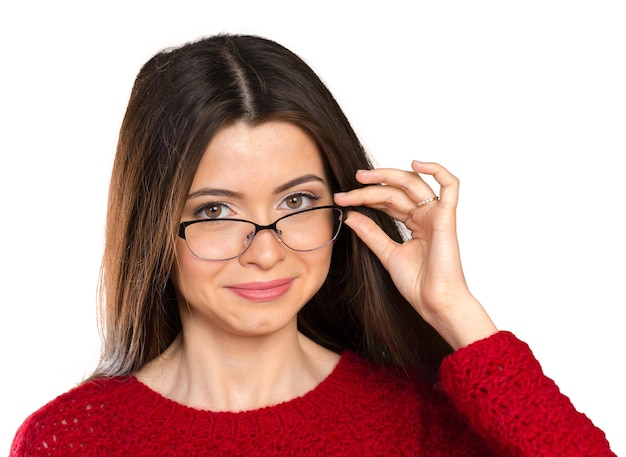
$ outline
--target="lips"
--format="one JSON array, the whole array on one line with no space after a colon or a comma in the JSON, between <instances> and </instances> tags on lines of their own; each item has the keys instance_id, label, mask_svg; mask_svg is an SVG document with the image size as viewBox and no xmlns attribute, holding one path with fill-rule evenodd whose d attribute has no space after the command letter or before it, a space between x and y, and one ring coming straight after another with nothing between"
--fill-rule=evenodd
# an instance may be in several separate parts
<instances>
[{"instance_id":1,"label":"lips","mask_svg":"<svg viewBox=\"0 0 626 457\"><path fill-rule=\"evenodd\" d=\"M293 278L284 278L276 280L264 282L255 282L239 284L227 287L233 292L239 296L249 300L261 302L274 300L279 298L287 292L291 287L293 283Z\"/></svg>"}]
</instances>

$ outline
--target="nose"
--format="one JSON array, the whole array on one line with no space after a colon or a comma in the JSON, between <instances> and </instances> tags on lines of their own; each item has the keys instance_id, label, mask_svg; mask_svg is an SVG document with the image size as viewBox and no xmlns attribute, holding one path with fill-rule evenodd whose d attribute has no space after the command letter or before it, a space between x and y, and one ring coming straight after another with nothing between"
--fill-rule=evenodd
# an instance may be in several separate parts
<instances>
[{"instance_id":1,"label":"nose","mask_svg":"<svg viewBox=\"0 0 626 457\"><path fill-rule=\"evenodd\" d=\"M252 232L246 239L247 249L239 258L240 263L244 265L253 264L263 269L269 269L284 258L288 249L281 241L275 227L263 227L255 232L257 233Z\"/></svg>"},{"instance_id":2,"label":"nose","mask_svg":"<svg viewBox=\"0 0 626 457\"><path fill-rule=\"evenodd\" d=\"M277 221L269 225L255 225L255 230L247 235L244 241L245 248L248 248L260 231L268 230L272 231L274 235L278 240L282 242L281 231L277 227Z\"/></svg>"}]
</instances>

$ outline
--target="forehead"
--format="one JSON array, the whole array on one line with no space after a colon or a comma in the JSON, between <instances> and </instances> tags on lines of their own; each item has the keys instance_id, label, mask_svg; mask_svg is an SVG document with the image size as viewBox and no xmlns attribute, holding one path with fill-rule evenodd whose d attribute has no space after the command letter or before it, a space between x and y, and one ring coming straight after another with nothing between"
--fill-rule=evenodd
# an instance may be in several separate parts
<instances>
[{"instance_id":1,"label":"forehead","mask_svg":"<svg viewBox=\"0 0 626 457\"><path fill-rule=\"evenodd\" d=\"M213 186L233 189L238 191L254 189L258 191L268 188L273 189L297 176L315 174L327 181L323 159L317 144L310 135L297 125L283 121L270 121L254 126L238 121L219 130L208 146L200 162L193 181L191 192L202 187Z\"/></svg>"}]
</instances>

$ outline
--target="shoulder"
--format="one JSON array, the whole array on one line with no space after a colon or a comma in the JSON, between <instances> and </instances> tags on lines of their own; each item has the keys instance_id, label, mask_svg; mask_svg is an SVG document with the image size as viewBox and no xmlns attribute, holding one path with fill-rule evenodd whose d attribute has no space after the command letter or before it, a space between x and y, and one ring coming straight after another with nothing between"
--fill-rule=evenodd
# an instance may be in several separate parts
<instances>
[{"instance_id":1,"label":"shoulder","mask_svg":"<svg viewBox=\"0 0 626 457\"><path fill-rule=\"evenodd\" d=\"M138 383L131 377L122 377L90 380L64 393L51 401L30 415L19 428L14 439L10 456L31 455L37 455L41 452L45 452L55 456L54 449L60 442L72 442L76 439L82 441L88 433L93 436L93 424L102 419L104 410L110 411L112 406L124 404L125 398L131 398L133 386Z\"/></svg>"},{"instance_id":2,"label":"shoulder","mask_svg":"<svg viewBox=\"0 0 626 457\"><path fill-rule=\"evenodd\" d=\"M111 404L112 401L116 403L125 397L131 395L132 390L136 382L134 377L116 377L114 378L106 378L94 379L81 384L65 393L52 400L30 416L27 421L38 420L53 420L66 421L72 416L78 416L91 415L97 410Z\"/></svg>"},{"instance_id":3,"label":"shoulder","mask_svg":"<svg viewBox=\"0 0 626 457\"><path fill-rule=\"evenodd\" d=\"M437 385L421 379L417 376L408 373L399 368L392 365L382 365L362 358L350 352L346 352L343 356L339 372L343 384L349 390L352 401L359 400L371 408L384 407L391 415L398 414L411 416L425 409L438 408L448 409L449 404L446 396Z\"/></svg>"},{"instance_id":4,"label":"shoulder","mask_svg":"<svg viewBox=\"0 0 626 457\"><path fill-rule=\"evenodd\" d=\"M486 449L484 442L474 432L464 416L458 412L439 384L426 381L393 366L385 366L360 358L352 353L345 353L338 371L344 376L343 388L350 393L342 392L342 388L334 388L337 396L345 396L346 399L342 407L358 421L350 426L356 434L359 430L362 436L376 436L378 441L406 445L410 443L411 453L418 449L426 453L430 449L436 448L442 451L442 455L457 455L470 449L479 450L476 455L491 455Z\"/></svg>"},{"instance_id":5,"label":"shoulder","mask_svg":"<svg viewBox=\"0 0 626 457\"><path fill-rule=\"evenodd\" d=\"M338 371L346 378L354 382L366 384L370 387L374 385L379 385L384 388L405 390L403 389L410 389L417 384L425 387L430 384L421 381L416 377L412 376L401 369L391 364L381 364L361 357L352 352L346 351L342 355Z\"/></svg>"}]
</instances>

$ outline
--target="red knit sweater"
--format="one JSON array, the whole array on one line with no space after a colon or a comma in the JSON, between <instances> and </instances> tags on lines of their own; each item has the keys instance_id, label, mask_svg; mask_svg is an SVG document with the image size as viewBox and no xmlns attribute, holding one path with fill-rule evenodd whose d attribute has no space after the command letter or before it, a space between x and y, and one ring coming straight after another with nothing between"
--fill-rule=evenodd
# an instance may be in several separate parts
<instances>
[{"instance_id":1,"label":"red knit sweater","mask_svg":"<svg viewBox=\"0 0 626 457\"><path fill-rule=\"evenodd\" d=\"M203 411L186 407L163 397L132 377L104 379L88 382L60 396L29 417L17 432L10 456L216 456L456 456L577 456L613 456L603 432L595 427L587 417L577 411L551 380L545 376L528 346L507 332L502 332L458 351L444 360L441 370L441 383L436 388L394 375L346 352L332 373L314 389L303 396L275 406L240 413Z\"/></svg>"}]
</instances>

